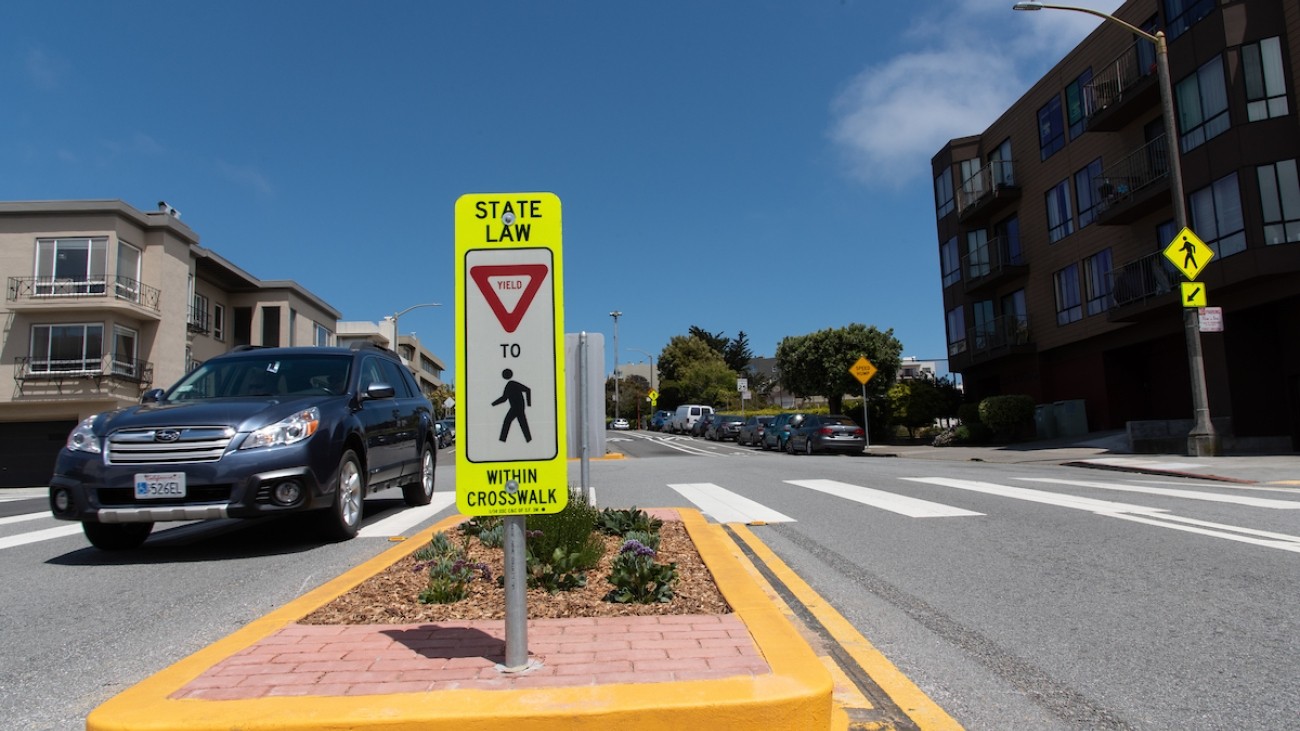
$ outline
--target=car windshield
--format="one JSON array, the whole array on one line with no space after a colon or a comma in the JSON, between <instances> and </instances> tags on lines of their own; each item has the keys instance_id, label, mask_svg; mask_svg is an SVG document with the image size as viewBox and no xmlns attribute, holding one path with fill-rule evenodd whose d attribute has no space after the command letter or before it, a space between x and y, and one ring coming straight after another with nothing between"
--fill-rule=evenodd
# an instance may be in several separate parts
<instances>
[{"instance_id":1,"label":"car windshield","mask_svg":"<svg viewBox=\"0 0 1300 731\"><path fill-rule=\"evenodd\" d=\"M311 354L213 359L186 376L166 394L167 401L180 401L248 397L341 394L346 391L352 358L347 355L329 355Z\"/></svg>"}]
</instances>

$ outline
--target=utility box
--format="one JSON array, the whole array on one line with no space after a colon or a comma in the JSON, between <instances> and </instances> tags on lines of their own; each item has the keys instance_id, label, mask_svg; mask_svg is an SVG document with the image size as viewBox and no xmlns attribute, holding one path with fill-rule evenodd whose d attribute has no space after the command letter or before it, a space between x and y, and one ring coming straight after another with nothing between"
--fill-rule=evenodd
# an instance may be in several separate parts
<instances>
[{"instance_id":1,"label":"utility box","mask_svg":"<svg viewBox=\"0 0 1300 731\"><path fill-rule=\"evenodd\" d=\"M1074 437L1088 434L1088 428L1086 410L1086 401L1081 399L1054 402L1053 407L1056 436L1061 437Z\"/></svg>"},{"instance_id":2,"label":"utility box","mask_svg":"<svg viewBox=\"0 0 1300 731\"><path fill-rule=\"evenodd\" d=\"M1039 404L1035 406L1035 412L1034 416L1036 435L1037 439L1054 439L1057 435L1057 427L1055 417L1055 404Z\"/></svg>"}]
</instances>

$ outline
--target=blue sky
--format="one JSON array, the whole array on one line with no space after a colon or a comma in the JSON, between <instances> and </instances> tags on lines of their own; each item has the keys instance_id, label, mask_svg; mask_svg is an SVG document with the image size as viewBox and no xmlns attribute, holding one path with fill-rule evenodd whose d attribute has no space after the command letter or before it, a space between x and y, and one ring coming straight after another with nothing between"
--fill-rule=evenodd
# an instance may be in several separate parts
<instances>
[{"instance_id":1,"label":"blue sky","mask_svg":"<svg viewBox=\"0 0 1300 731\"><path fill-rule=\"evenodd\" d=\"M948 139L980 132L1097 24L1095 17L1069 12L1012 13L1012 0L947 0L891 4L866 0L643 2L371 2L228 0L219 3L50 1L5 4L0 20L0 200L119 199L147 211L163 199L179 210L206 246L260 279L293 279L342 311L342 319L376 321L416 303L443 302L405 315L399 321L445 360L454 381L454 201L467 192L553 191L564 204L565 331L605 332L612 369L612 310L619 310L620 362L640 362L693 325L734 337L744 330L755 355L772 356L781 338L859 322L894 331L908 356L937 359L946 353L929 160ZM1083 0L1080 5L1113 12L1119 1Z\"/></svg>"}]
</instances>

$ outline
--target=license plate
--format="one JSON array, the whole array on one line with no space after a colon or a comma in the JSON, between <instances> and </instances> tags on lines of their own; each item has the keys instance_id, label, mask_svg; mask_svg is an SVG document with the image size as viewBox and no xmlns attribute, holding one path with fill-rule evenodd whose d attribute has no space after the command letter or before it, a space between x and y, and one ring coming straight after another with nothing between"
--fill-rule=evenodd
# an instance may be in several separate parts
<instances>
[{"instance_id":1,"label":"license plate","mask_svg":"<svg viewBox=\"0 0 1300 731\"><path fill-rule=\"evenodd\" d=\"M135 498L140 499L159 499L182 498L186 496L186 475L182 472L170 472L166 473L136 473L135 478Z\"/></svg>"}]
</instances>

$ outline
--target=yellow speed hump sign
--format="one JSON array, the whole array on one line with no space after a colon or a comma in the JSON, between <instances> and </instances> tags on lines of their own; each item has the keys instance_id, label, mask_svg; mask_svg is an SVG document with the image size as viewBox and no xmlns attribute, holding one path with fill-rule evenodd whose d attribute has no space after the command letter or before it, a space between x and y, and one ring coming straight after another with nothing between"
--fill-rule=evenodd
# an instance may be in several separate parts
<instances>
[{"instance_id":1,"label":"yellow speed hump sign","mask_svg":"<svg viewBox=\"0 0 1300 731\"><path fill-rule=\"evenodd\" d=\"M567 505L568 489L565 406L561 203L552 193L464 194L455 204L456 383L456 486L457 510L471 516L557 513Z\"/></svg>"},{"instance_id":2,"label":"yellow speed hump sign","mask_svg":"<svg viewBox=\"0 0 1300 731\"><path fill-rule=\"evenodd\" d=\"M875 366L865 357L860 357L850 368L850 372L863 386L876 374L877 370Z\"/></svg>"},{"instance_id":3,"label":"yellow speed hump sign","mask_svg":"<svg viewBox=\"0 0 1300 731\"><path fill-rule=\"evenodd\" d=\"M1184 227L1174 238L1163 251L1164 256L1189 280L1195 280L1200 273L1215 255L1214 251L1207 245L1189 228Z\"/></svg>"}]
</instances>

